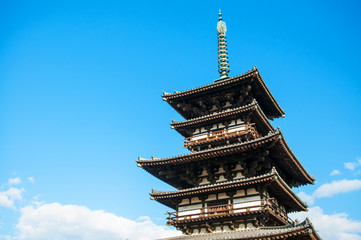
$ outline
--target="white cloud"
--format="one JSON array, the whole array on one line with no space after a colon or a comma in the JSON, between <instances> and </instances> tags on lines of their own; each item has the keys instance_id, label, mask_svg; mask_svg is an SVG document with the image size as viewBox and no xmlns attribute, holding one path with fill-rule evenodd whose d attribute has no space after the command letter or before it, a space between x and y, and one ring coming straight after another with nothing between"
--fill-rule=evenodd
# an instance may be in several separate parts
<instances>
[{"instance_id":1,"label":"white cloud","mask_svg":"<svg viewBox=\"0 0 361 240\"><path fill-rule=\"evenodd\" d=\"M43 201L39 201L40 194L39 194L35 196L34 196L32 201L31 202L30 201L31 205L38 207L44 204L45 202Z\"/></svg>"},{"instance_id":2,"label":"white cloud","mask_svg":"<svg viewBox=\"0 0 361 240\"><path fill-rule=\"evenodd\" d=\"M336 195L336 194L345 193L361 189L361 180L356 179L352 180L348 180L344 179L343 180L333 181L331 183L327 183L322 185L318 188L316 190L312 195L309 195L304 192L300 192L299 191L298 196L309 205L313 205L316 199L319 198L330 197Z\"/></svg>"},{"instance_id":3,"label":"white cloud","mask_svg":"<svg viewBox=\"0 0 361 240\"><path fill-rule=\"evenodd\" d=\"M344 165L345 168L351 170L352 171L357 167L357 163L355 162L345 162Z\"/></svg>"},{"instance_id":4,"label":"white cloud","mask_svg":"<svg viewBox=\"0 0 361 240\"><path fill-rule=\"evenodd\" d=\"M308 216L315 227L316 230L318 230L318 234L324 239L333 240L340 240L338 239L347 240L361 240L361 222L355 220L349 219L347 213L342 213L334 214L330 215L324 214L323 210L318 206L310 208L308 212L293 213L291 216L293 219L297 218L301 220Z\"/></svg>"},{"instance_id":5,"label":"white cloud","mask_svg":"<svg viewBox=\"0 0 361 240\"><path fill-rule=\"evenodd\" d=\"M38 207L28 206L21 209L21 216L17 225L19 232L18 239L37 240L46 240L50 239L67 240L80 239L95 240L108 239L106 240L118 239L147 240L172 236L179 235L178 231L168 229L168 228L154 224L149 218L142 218L138 221L134 221L99 210L93 211L84 206L70 205L62 205L58 203L52 203L50 204L44 204Z\"/></svg>"},{"instance_id":6,"label":"white cloud","mask_svg":"<svg viewBox=\"0 0 361 240\"><path fill-rule=\"evenodd\" d=\"M342 173L340 171L335 169L336 170L333 170L330 174L330 176L340 175Z\"/></svg>"},{"instance_id":7,"label":"white cloud","mask_svg":"<svg viewBox=\"0 0 361 240\"><path fill-rule=\"evenodd\" d=\"M297 195L304 201L308 204L310 205L314 204L315 198L311 195L309 195L304 192L299 192Z\"/></svg>"},{"instance_id":8,"label":"white cloud","mask_svg":"<svg viewBox=\"0 0 361 240\"><path fill-rule=\"evenodd\" d=\"M345 168L350 170L353 171L358 167L361 166L361 158L356 161L354 162L345 162L344 165Z\"/></svg>"},{"instance_id":9,"label":"white cloud","mask_svg":"<svg viewBox=\"0 0 361 240\"><path fill-rule=\"evenodd\" d=\"M322 185L315 191L313 195L315 198L330 197L337 194L342 193L344 193L361 189L361 180L356 179L354 180L349 180L343 179L345 180L332 181L331 183L327 183Z\"/></svg>"},{"instance_id":10,"label":"white cloud","mask_svg":"<svg viewBox=\"0 0 361 240\"><path fill-rule=\"evenodd\" d=\"M15 200L22 200L22 193L24 190L25 189L13 188L13 187L4 192L0 192L0 206L5 207L14 208L14 204Z\"/></svg>"},{"instance_id":11,"label":"white cloud","mask_svg":"<svg viewBox=\"0 0 361 240\"><path fill-rule=\"evenodd\" d=\"M28 180L32 183L36 182L34 181L36 180L32 177L28 177Z\"/></svg>"},{"instance_id":12,"label":"white cloud","mask_svg":"<svg viewBox=\"0 0 361 240\"><path fill-rule=\"evenodd\" d=\"M8 179L8 184L11 185L17 185L21 183L21 179L18 177L14 178L12 178Z\"/></svg>"}]
</instances>

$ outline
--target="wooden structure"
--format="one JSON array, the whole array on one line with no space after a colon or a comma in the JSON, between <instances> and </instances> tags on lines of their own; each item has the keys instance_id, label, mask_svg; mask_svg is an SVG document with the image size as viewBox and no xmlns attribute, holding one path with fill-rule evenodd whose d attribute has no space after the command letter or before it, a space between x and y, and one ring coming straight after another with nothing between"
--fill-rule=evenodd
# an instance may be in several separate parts
<instances>
[{"instance_id":1,"label":"wooden structure","mask_svg":"<svg viewBox=\"0 0 361 240\"><path fill-rule=\"evenodd\" d=\"M309 220L302 223L295 222L288 218L288 212L307 211L307 207L290 188L314 183L314 178L308 174L287 144L280 130L274 129L269 120L284 116L284 112L275 100L256 67L244 74L231 78L226 75L227 69L220 70L221 78L213 83L185 91L163 94L163 99L171 105L186 120L181 122L173 121L170 126L185 137L184 144L192 153L168 158L137 159L138 165L154 176L176 188L176 191L152 191L151 198L175 210L168 213L168 225L172 225L187 235L174 239L320 239Z\"/></svg>"}]
</instances>

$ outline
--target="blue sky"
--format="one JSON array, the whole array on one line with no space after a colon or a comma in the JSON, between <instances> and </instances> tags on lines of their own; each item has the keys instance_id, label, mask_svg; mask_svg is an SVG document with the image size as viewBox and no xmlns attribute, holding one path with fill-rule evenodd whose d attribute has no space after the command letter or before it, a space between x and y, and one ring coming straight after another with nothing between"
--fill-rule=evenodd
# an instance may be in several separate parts
<instances>
[{"instance_id":1,"label":"blue sky","mask_svg":"<svg viewBox=\"0 0 361 240\"><path fill-rule=\"evenodd\" d=\"M75 213L94 214L101 210L116 219L131 219L133 226L143 224L159 231L153 234L173 234L171 230L163 229L166 207L148 199L151 189L166 190L171 188L135 166L137 157L166 157L186 153L182 143L182 137L169 127L170 120L183 120L176 112L161 99L162 91L170 92L184 90L210 83L218 78L216 25L220 8L228 28L227 36L231 76L239 75L257 65L266 83L280 105L286 111L286 117L271 122L281 128L289 145L303 165L317 180L315 185L295 189L310 205L309 215L322 236L329 239L361 239L361 210L358 204L361 197L361 152L359 120L361 116L361 81L359 73L361 62L360 2L356 1L277 1L156 1L65 1L0 1L0 239L47 239L47 235L26 232L25 226L32 228L46 219L30 218L44 209L55 214L47 220L52 219L68 206ZM332 237L327 235L328 228L318 220L328 218L342 221L332 231ZM83 235L75 235L70 230L66 233L59 231L59 239L88 239ZM134 233L115 233L105 228L116 240ZM83 223L78 224L89 231L95 228ZM342 224L355 228L340 228ZM67 224L59 220L58 225Z\"/></svg>"}]
</instances>

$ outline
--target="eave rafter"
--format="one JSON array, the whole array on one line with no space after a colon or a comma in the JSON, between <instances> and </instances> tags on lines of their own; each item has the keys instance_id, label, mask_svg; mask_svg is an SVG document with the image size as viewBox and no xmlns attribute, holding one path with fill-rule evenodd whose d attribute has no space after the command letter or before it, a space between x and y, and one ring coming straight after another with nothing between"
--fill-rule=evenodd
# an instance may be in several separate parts
<instances>
[{"instance_id":1,"label":"eave rafter","mask_svg":"<svg viewBox=\"0 0 361 240\"><path fill-rule=\"evenodd\" d=\"M246 152L266 146L266 144L271 143L270 147L272 151L275 156L282 156L278 158L272 157L277 160L277 164L282 167L283 171L286 171L288 176L293 176L299 183L295 182L294 186L309 184L314 184L314 178L310 176L293 153L288 146L280 130L278 128L276 131L265 136L245 142L204 150L198 152L167 158L156 158L150 159L138 158L137 162L139 167L142 167L150 173L164 181L167 179L160 178L157 172L158 167L163 166L175 166L192 163L200 161L207 161L208 159L212 159L224 156Z\"/></svg>"},{"instance_id":2,"label":"eave rafter","mask_svg":"<svg viewBox=\"0 0 361 240\"><path fill-rule=\"evenodd\" d=\"M282 110L269 90L256 67L253 68L253 69L244 74L199 87L184 91L172 93L163 93L162 98L166 101L176 110L183 116L185 117L184 112L179 110L176 105L180 102L185 100L199 97L213 93L221 91L224 89L229 89L240 84L250 83L252 86L251 92L252 91L254 96L257 100L268 118L271 119L284 116L285 112Z\"/></svg>"},{"instance_id":3,"label":"eave rafter","mask_svg":"<svg viewBox=\"0 0 361 240\"><path fill-rule=\"evenodd\" d=\"M259 176L219 183L208 185L192 188L182 190L170 191L160 191L152 190L151 199L155 200L172 208L175 209L176 206L172 204L172 199L177 199L189 197L201 196L205 194L210 194L233 190L242 189L247 186L249 187L255 185L263 185L268 183L272 188L273 192L281 197L286 200L285 204L290 211L307 211L307 205L302 201L298 197L285 182L278 173L274 167L269 173Z\"/></svg>"},{"instance_id":4,"label":"eave rafter","mask_svg":"<svg viewBox=\"0 0 361 240\"><path fill-rule=\"evenodd\" d=\"M227 121L227 119L234 119L238 117L243 117L243 118L252 116L258 124L257 127L264 129L263 132L269 132L269 131L273 132L275 130L272 125L267 118L255 99L251 103L244 106L232 109L228 109L221 112L211 114L196 118L191 119L184 121L172 121L171 127L176 130L185 137L189 137L193 129L217 122Z\"/></svg>"},{"instance_id":5,"label":"eave rafter","mask_svg":"<svg viewBox=\"0 0 361 240\"><path fill-rule=\"evenodd\" d=\"M232 116L237 115L241 113L248 112L256 109L258 105L256 101L254 100L253 102L247 105L240 107L237 108L224 110L224 111L211 114L196 118L185 120L187 121L174 121L171 123L171 127L176 130L180 128L193 126L203 125L209 122L215 121L219 119L223 119Z\"/></svg>"},{"instance_id":6,"label":"eave rafter","mask_svg":"<svg viewBox=\"0 0 361 240\"><path fill-rule=\"evenodd\" d=\"M168 164L175 165L187 163L195 161L203 160L216 157L227 155L238 152L246 151L253 148L253 149L268 142L277 140L280 134L280 130L276 130L274 133L270 133L263 137L245 142L224 146L214 148L200 151L198 152L181 155L168 158L157 158L147 159L139 157L137 161L139 167L147 168L147 166L168 165Z\"/></svg>"}]
</instances>

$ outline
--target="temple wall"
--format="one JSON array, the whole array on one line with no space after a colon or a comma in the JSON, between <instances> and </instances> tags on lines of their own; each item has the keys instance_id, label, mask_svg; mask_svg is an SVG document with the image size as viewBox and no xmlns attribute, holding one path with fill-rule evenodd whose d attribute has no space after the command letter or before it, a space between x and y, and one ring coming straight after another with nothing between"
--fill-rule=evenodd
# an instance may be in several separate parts
<instances>
[{"instance_id":1,"label":"temple wall","mask_svg":"<svg viewBox=\"0 0 361 240\"><path fill-rule=\"evenodd\" d=\"M229 131L233 129L233 131L240 130L244 129L245 125L245 122L240 119L234 119L236 120L232 120L230 124L228 125L228 129ZM196 135L199 135L203 133L208 133L207 129L204 127L200 127L202 128L196 128L194 132L193 131L193 135L192 139L195 140L196 140L198 136ZM211 126L210 130L213 131L224 129L227 127L221 122L220 123L214 124Z\"/></svg>"},{"instance_id":2,"label":"temple wall","mask_svg":"<svg viewBox=\"0 0 361 240\"><path fill-rule=\"evenodd\" d=\"M207 217L217 213L239 213L260 210L264 200L261 200L272 196L266 191L262 193L253 188L246 188L235 192L235 193L231 198L227 193L229 192L223 192L215 194L205 195L206 198L202 200L197 197L187 198L182 199L180 205L179 203L177 214L178 220L191 219L195 219L201 217ZM237 229L246 229L255 228L255 222L251 220L247 220L247 221L239 223L233 227ZM213 232L228 231L232 229L227 224L223 224L214 226ZM208 229L204 227L199 228L194 228L192 234L208 233ZM279 204L275 200L274 205Z\"/></svg>"},{"instance_id":3,"label":"temple wall","mask_svg":"<svg viewBox=\"0 0 361 240\"><path fill-rule=\"evenodd\" d=\"M205 208L204 212L207 213L209 207L213 208L222 207L233 202L233 206L234 212L241 212L260 209L261 201L261 197L260 193L253 188L242 190L238 190L232 199L226 192L215 194L211 194L206 197L203 202L197 197L190 198L186 198L182 199L178 207L178 216L195 215L190 218L200 217L201 209L204 204ZM231 208L229 207L224 207L224 210L216 210L219 211L225 211Z\"/></svg>"}]
</instances>

